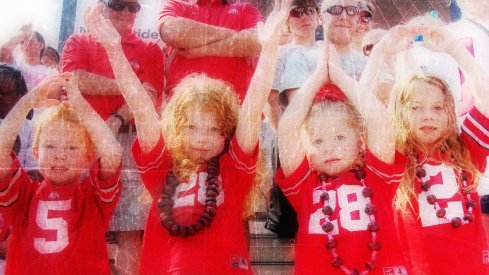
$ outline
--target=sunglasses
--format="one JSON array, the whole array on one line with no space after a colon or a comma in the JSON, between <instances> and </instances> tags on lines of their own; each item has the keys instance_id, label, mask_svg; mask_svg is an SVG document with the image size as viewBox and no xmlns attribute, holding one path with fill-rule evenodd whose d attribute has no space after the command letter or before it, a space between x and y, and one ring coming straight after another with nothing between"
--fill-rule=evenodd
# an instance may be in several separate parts
<instances>
[{"instance_id":1,"label":"sunglasses","mask_svg":"<svg viewBox=\"0 0 489 275\"><path fill-rule=\"evenodd\" d=\"M291 17L300 18L304 15L309 16L310 16L316 13L317 11L317 9L315 7L311 6L308 6L304 7L298 7L291 9L289 14Z\"/></svg>"},{"instance_id":2,"label":"sunglasses","mask_svg":"<svg viewBox=\"0 0 489 275\"><path fill-rule=\"evenodd\" d=\"M368 23L372 21L373 19L373 15L368 11L364 10L359 13L360 15L360 20L364 23Z\"/></svg>"},{"instance_id":3,"label":"sunglasses","mask_svg":"<svg viewBox=\"0 0 489 275\"><path fill-rule=\"evenodd\" d=\"M327 8L326 11L327 12L332 15L340 15L344 10L350 16L354 16L358 14L359 14L360 10L358 6L348 6L334 5Z\"/></svg>"},{"instance_id":4,"label":"sunglasses","mask_svg":"<svg viewBox=\"0 0 489 275\"><path fill-rule=\"evenodd\" d=\"M112 1L107 4L107 5L109 8L115 11L120 12L124 10L127 6L128 11L132 13L136 13L140 11L141 7L141 6L139 3L135 2L126 2Z\"/></svg>"}]
</instances>

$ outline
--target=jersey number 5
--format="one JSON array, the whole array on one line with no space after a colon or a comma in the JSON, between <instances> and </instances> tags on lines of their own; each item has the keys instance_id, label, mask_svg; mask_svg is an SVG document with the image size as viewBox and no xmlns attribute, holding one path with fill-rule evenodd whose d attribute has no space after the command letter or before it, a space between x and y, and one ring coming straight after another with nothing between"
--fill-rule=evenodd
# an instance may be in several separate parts
<instances>
[{"instance_id":1,"label":"jersey number 5","mask_svg":"<svg viewBox=\"0 0 489 275\"><path fill-rule=\"evenodd\" d=\"M39 253L44 254L57 253L61 251L68 246L69 242L68 231L68 223L64 219L60 218L49 218L48 216L50 211L65 211L71 209L71 200L66 200L62 201L39 201L38 208L36 216L36 223L41 229L46 230L56 231L56 240L52 241L49 241L44 238L34 238L34 247Z\"/></svg>"}]
</instances>

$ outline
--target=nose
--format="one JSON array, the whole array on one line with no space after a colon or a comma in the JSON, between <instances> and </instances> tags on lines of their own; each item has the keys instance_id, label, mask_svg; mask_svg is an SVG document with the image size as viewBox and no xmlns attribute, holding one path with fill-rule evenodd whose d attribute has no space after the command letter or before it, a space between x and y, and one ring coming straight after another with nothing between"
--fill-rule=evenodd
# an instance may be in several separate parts
<instances>
[{"instance_id":1,"label":"nose","mask_svg":"<svg viewBox=\"0 0 489 275\"><path fill-rule=\"evenodd\" d=\"M59 147L55 149L55 155L54 155L56 159L60 159L62 160L66 159L66 151L67 151L66 149L62 147Z\"/></svg>"}]
</instances>

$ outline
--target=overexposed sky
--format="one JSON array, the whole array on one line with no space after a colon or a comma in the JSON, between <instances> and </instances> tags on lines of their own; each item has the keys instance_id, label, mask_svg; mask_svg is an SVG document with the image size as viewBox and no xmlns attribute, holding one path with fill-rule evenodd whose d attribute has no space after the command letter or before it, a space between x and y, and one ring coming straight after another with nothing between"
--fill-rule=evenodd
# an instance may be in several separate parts
<instances>
[{"instance_id":1,"label":"overexposed sky","mask_svg":"<svg viewBox=\"0 0 489 275\"><path fill-rule=\"evenodd\" d=\"M58 37L60 26L62 4L63 0L1 0L2 6L0 10L0 43L4 42L18 32L21 26L28 23L32 24L34 29L40 32L44 37L48 45L57 47Z\"/></svg>"},{"instance_id":2,"label":"overexposed sky","mask_svg":"<svg viewBox=\"0 0 489 275\"><path fill-rule=\"evenodd\" d=\"M21 26L28 23L32 24L34 30L38 31L44 36L47 45L57 48L59 35L63 0L0 0L2 7L0 10L0 45L18 33ZM157 31L158 13L165 0L138 0L142 5L142 9L138 15L138 19L135 25L135 31L140 33L149 31L153 32ZM77 0L77 7L82 10L86 7L94 4L99 0ZM79 32L79 26L83 24L83 11L76 16L78 20L75 20L75 32Z\"/></svg>"}]
</instances>

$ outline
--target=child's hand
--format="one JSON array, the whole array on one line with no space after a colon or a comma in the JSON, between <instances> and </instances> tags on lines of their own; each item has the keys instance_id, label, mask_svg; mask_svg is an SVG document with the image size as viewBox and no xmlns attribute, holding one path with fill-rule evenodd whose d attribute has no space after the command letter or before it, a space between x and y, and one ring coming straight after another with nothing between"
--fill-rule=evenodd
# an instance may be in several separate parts
<instances>
[{"instance_id":1,"label":"child's hand","mask_svg":"<svg viewBox=\"0 0 489 275\"><path fill-rule=\"evenodd\" d=\"M270 44L274 45L274 43L278 45L279 41L282 31L282 27L289 15L291 7L292 0L275 0L274 8L266 20L265 24L259 23L257 27L258 31L258 38L263 48L264 47Z\"/></svg>"},{"instance_id":2,"label":"child's hand","mask_svg":"<svg viewBox=\"0 0 489 275\"><path fill-rule=\"evenodd\" d=\"M447 30L443 28L439 27L434 27L427 30L423 33L425 37L425 41L420 45L434 51L443 52L450 54L460 45L453 35Z\"/></svg>"},{"instance_id":3,"label":"child's hand","mask_svg":"<svg viewBox=\"0 0 489 275\"><path fill-rule=\"evenodd\" d=\"M60 99L62 95L62 88L67 84L66 80L58 75L54 75L46 78L39 84L31 90L28 94L30 101L31 107L34 108L50 106L54 106L60 104Z\"/></svg>"},{"instance_id":4,"label":"child's hand","mask_svg":"<svg viewBox=\"0 0 489 275\"><path fill-rule=\"evenodd\" d=\"M117 30L113 26L109 19L105 18L102 12L104 6L102 3L98 3L95 8L87 8L85 15L85 23L90 33L96 37L97 41L103 45L106 49L109 48L121 45L121 37Z\"/></svg>"},{"instance_id":5,"label":"child's hand","mask_svg":"<svg viewBox=\"0 0 489 275\"><path fill-rule=\"evenodd\" d=\"M330 44L325 41L323 41L320 48L319 47L318 64L316 70L317 74L322 78L322 83L325 83L330 82L329 61L330 63Z\"/></svg>"},{"instance_id":6,"label":"child's hand","mask_svg":"<svg viewBox=\"0 0 489 275\"><path fill-rule=\"evenodd\" d=\"M377 44L374 48L388 56L395 56L396 54L409 49L412 45L413 40L417 34L423 31L424 27L420 26L403 25L399 25L388 31L388 32Z\"/></svg>"}]
</instances>

